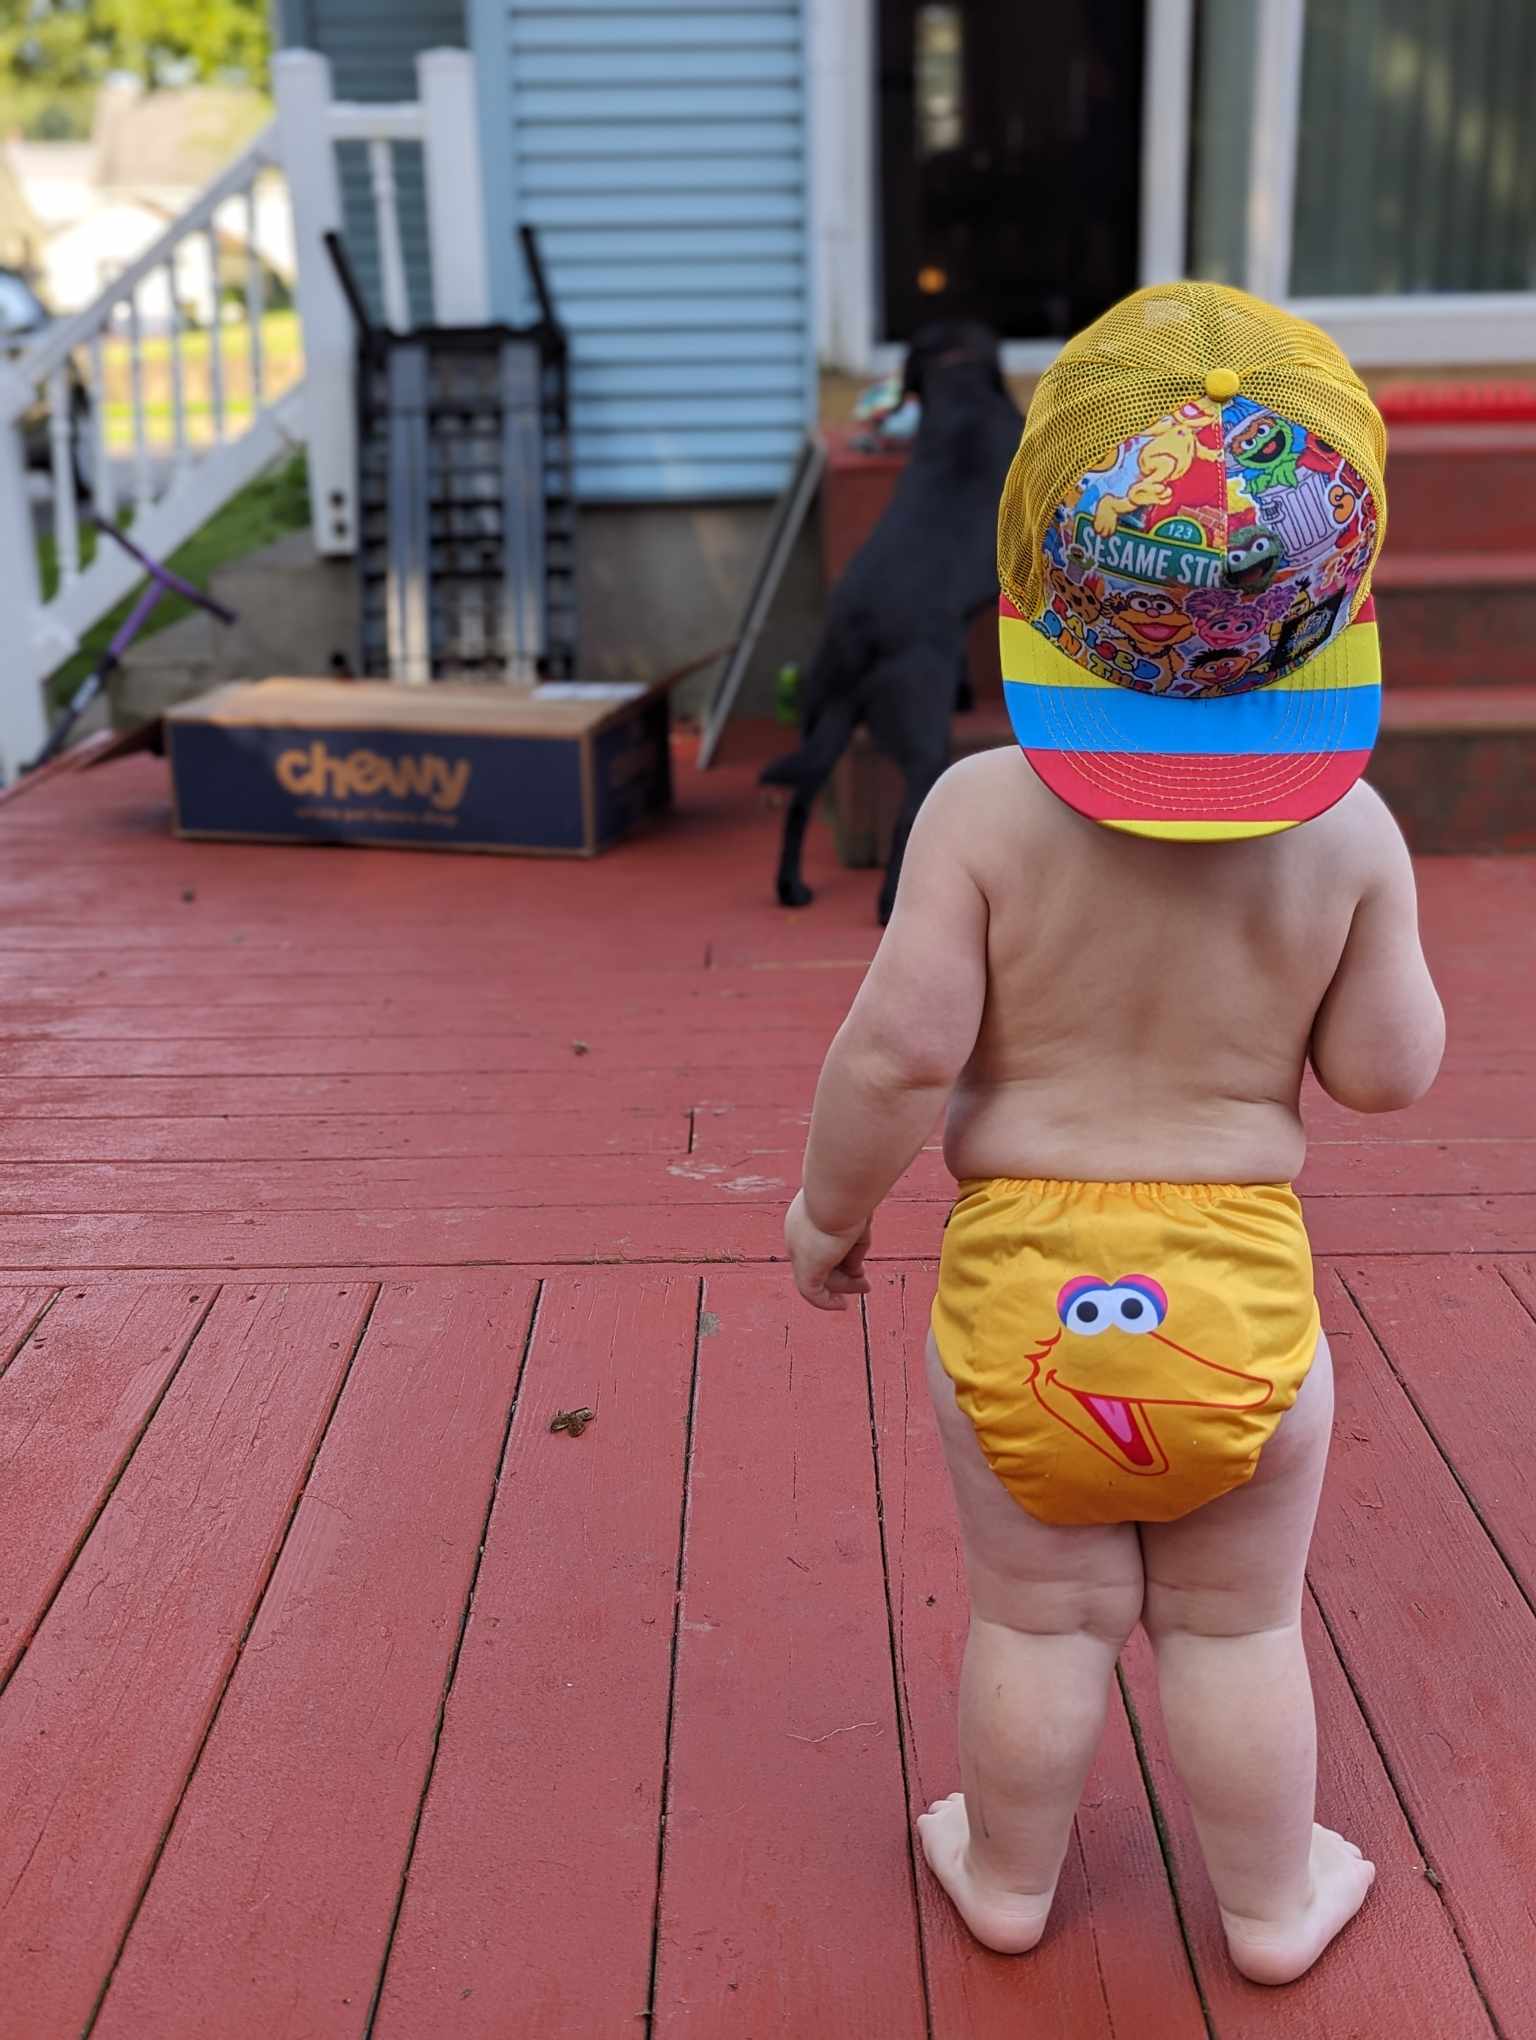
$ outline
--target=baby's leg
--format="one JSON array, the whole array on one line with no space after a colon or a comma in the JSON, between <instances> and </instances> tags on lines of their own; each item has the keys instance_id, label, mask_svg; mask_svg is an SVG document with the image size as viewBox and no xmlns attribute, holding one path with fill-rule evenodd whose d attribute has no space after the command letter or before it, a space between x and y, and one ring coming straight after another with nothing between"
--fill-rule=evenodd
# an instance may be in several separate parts
<instances>
[{"instance_id":1,"label":"baby's leg","mask_svg":"<svg viewBox=\"0 0 1536 2040\"><path fill-rule=\"evenodd\" d=\"M1303 1974L1362 1903L1375 1871L1355 1847L1313 1822L1316 1756L1313 1702L1300 1625L1304 1570L1328 1448L1334 1398L1328 1342L1320 1338L1317 1356L1292 1410L1280 1421L1249 1484L1173 1523L1141 1526L1146 1586L1144 1622L1156 1650L1162 1705L1174 1762L1185 1785L1235 1963L1255 1981L1279 1985Z\"/></svg>"},{"instance_id":2,"label":"baby's leg","mask_svg":"<svg viewBox=\"0 0 1536 2040\"><path fill-rule=\"evenodd\" d=\"M1138 1619L1142 1602L1142 1560L1134 1526L1066 1528L1040 1523L1016 1504L989 1467L929 1337L929 1375L962 1531L973 1608L961 1682L959 1732L962 1791L934 1804L917 1824L926 1858L978 1939L1001 1952L1020 1953L1035 1945L1044 1929L1083 1784L1101 1736L1112 1674L1120 1648Z\"/></svg>"}]
</instances>

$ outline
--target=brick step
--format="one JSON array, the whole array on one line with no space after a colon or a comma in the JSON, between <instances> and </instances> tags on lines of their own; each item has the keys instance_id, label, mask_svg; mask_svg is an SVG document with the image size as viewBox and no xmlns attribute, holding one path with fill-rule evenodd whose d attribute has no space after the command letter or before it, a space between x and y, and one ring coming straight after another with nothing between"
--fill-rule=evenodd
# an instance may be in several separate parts
<instances>
[{"instance_id":1,"label":"brick step","mask_svg":"<svg viewBox=\"0 0 1536 2040\"><path fill-rule=\"evenodd\" d=\"M1476 555L1536 551L1536 423L1480 423L1394 426L1389 435L1387 474L1388 513L1384 565L1399 553L1453 553Z\"/></svg>"},{"instance_id":2,"label":"brick step","mask_svg":"<svg viewBox=\"0 0 1536 2040\"><path fill-rule=\"evenodd\" d=\"M1388 547L1372 579L1381 627L1383 666L1390 688L1524 685L1536 682L1536 550L1479 556L1446 551L1413 553Z\"/></svg>"},{"instance_id":3,"label":"brick step","mask_svg":"<svg viewBox=\"0 0 1536 2040\"><path fill-rule=\"evenodd\" d=\"M1383 699L1383 730L1368 777L1392 807L1413 850L1428 854L1536 851L1536 805L1531 790L1536 783L1536 684L1516 686L1389 689Z\"/></svg>"},{"instance_id":4,"label":"brick step","mask_svg":"<svg viewBox=\"0 0 1536 2040\"><path fill-rule=\"evenodd\" d=\"M1383 698L1383 728L1368 777L1389 802L1413 850L1427 854L1536 851L1536 804L1529 791L1536 781L1536 685L1389 689ZM900 774L860 729L833 777L830 804L839 853L845 865L870 868L884 862L901 796ZM957 759L1015 742L1004 709L988 704L954 720L952 750Z\"/></svg>"}]
</instances>

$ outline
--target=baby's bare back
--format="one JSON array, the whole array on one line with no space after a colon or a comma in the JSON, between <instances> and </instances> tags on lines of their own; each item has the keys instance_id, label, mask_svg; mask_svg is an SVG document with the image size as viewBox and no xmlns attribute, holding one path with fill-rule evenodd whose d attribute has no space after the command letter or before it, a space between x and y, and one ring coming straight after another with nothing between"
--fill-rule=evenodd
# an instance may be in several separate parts
<instances>
[{"instance_id":1,"label":"baby's bare back","mask_svg":"<svg viewBox=\"0 0 1536 2040\"><path fill-rule=\"evenodd\" d=\"M969 766L980 827L965 855L988 901L987 990L978 1043L953 1095L946 1129L945 1156L956 1177L1035 1176L1096 1180L1286 1181L1301 1167L1305 1145L1297 1101L1314 1021L1339 964L1360 892L1368 818L1355 814L1357 796L1305 827L1242 843L1167 843L1130 836L1085 821L1044 789L1021 754L999 752Z\"/></svg>"}]
</instances>

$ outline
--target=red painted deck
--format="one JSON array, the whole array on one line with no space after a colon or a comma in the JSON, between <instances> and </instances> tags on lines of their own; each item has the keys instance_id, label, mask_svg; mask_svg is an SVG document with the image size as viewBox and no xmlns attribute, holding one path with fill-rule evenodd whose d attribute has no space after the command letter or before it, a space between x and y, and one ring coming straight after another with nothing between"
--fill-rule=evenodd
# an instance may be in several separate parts
<instances>
[{"instance_id":1,"label":"red painted deck","mask_svg":"<svg viewBox=\"0 0 1536 2040\"><path fill-rule=\"evenodd\" d=\"M1447 1075L1427 1102L1386 1125L1316 1104L1307 1185L1341 1387L1336 1454L1315 1555L1310 1619L1325 1745L1322 1812L1367 1844L1382 1873L1365 1915L1308 1981L1277 1997L1230 1973L1161 1739L1144 1653L1133 1651L1046 1944L1018 1963L968 1943L909 1848L910 1811L956 1783L951 1732L963 1589L916 1363L948 1180L928 1153L882 1217L867 1321L813 1316L773 1260L817 1060L872 948L873 874L839 872L816 834L817 907L786 917L768 901L775 829L741 770L683 779L683 811L665 831L590 865L177 844L168 834L163 767L137 760L58 777L0 808L0 2026L2 2040L585 2040L650 2032L666 2040L1245 2040L1273 2034L1438 2040L1536 2036L1536 1501L1530 1482L1536 1361L1536 860L1425 865L1427 931L1453 1019ZM557 1409L599 1412L580 1438L549 1431Z\"/></svg>"}]
</instances>

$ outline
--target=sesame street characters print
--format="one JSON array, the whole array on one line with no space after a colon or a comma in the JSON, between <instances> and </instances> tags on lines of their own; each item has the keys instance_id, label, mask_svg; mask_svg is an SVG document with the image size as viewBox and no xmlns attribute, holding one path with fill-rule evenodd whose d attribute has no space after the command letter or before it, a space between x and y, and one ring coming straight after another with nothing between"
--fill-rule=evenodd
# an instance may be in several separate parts
<instances>
[{"instance_id":1,"label":"sesame street characters print","mask_svg":"<svg viewBox=\"0 0 1536 2040\"><path fill-rule=\"evenodd\" d=\"M1203 397L1183 403L1088 469L1054 514L1045 538L1045 600L1034 624L1074 661L1141 692L1211 698L1246 691L1292 671L1347 624L1375 547L1376 510L1361 474L1306 428L1241 395L1222 403Z\"/></svg>"}]
</instances>

